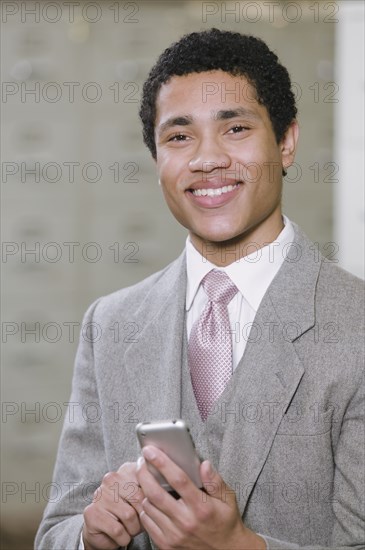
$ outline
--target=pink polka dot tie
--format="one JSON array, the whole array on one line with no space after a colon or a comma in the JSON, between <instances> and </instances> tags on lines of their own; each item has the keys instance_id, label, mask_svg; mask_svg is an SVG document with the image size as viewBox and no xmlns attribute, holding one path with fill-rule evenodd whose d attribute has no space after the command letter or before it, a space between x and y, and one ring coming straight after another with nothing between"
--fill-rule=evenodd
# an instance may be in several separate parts
<instances>
[{"instance_id":1,"label":"pink polka dot tie","mask_svg":"<svg viewBox=\"0 0 365 550\"><path fill-rule=\"evenodd\" d=\"M194 324L191 331L188 348L188 359L194 393L203 422L212 410L214 403L221 395L232 374L232 348L229 319L227 306L238 291L231 279L223 271L211 270L202 281L202 285L208 297L208 302L200 317Z\"/></svg>"}]
</instances>

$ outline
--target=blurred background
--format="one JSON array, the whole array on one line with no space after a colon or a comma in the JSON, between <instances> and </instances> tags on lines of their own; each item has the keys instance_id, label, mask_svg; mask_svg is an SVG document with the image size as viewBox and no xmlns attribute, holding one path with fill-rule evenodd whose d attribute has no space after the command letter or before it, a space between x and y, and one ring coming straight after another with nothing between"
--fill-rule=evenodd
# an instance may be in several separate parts
<instances>
[{"instance_id":1,"label":"blurred background","mask_svg":"<svg viewBox=\"0 0 365 550\"><path fill-rule=\"evenodd\" d=\"M182 250L187 233L173 219L163 201L152 160L142 141L138 107L143 81L159 53L186 32L214 27L257 35L266 41L290 72L298 102L301 133L298 156L285 180L284 213L301 225L320 250L354 274L363 277L364 202L363 197L363 93L364 85L363 2L294 2L106 1L90 2L2 2L2 149L2 420L1 425L2 549L29 549L49 495L53 466L70 390L73 364L83 313L92 301L121 287L135 283L173 260Z\"/></svg>"}]
</instances>

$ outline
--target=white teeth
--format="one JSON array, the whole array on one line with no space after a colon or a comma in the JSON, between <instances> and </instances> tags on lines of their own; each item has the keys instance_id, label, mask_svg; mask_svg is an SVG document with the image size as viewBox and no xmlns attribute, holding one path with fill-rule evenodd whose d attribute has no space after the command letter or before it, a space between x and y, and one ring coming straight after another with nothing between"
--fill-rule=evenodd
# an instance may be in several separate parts
<instances>
[{"instance_id":1,"label":"white teeth","mask_svg":"<svg viewBox=\"0 0 365 550\"><path fill-rule=\"evenodd\" d=\"M195 196L220 196L220 195L231 191L236 188L240 184L236 184L234 185L230 185L226 186L216 189L196 189L192 191Z\"/></svg>"}]
</instances>

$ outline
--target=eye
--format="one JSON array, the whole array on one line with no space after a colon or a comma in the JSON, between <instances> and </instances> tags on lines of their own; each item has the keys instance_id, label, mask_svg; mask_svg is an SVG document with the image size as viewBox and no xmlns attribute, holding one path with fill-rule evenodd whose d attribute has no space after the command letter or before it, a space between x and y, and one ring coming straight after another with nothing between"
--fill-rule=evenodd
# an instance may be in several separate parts
<instances>
[{"instance_id":1,"label":"eye","mask_svg":"<svg viewBox=\"0 0 365 550\"><path fill-rule=\"evenodd\" d=\"M181 133L177 133L169 138L168 141L185 141L187 138L187 136Z\"/></svg>"},{"instance_id":2,"label":"eye","mask_svg":"<svg viewBox=\"0 0 365 550\"><path fill-rule=\"evenodd\" d=\"M235 134L243 132L243 131L249 129L243 125L237 124L236 125L231 128L230 127L229 133L231 133Z\"/></svg>"}]
</instances>

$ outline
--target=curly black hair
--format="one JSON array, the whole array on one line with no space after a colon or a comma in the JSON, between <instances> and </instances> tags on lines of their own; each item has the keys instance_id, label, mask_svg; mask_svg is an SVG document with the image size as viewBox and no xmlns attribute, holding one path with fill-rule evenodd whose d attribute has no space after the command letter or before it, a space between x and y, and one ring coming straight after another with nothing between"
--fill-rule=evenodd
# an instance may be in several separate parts
<instances>
[{"instance_id":1,"label":"curly black hair","mask_svg":"<svg viewBox=\"0 0 365 550\"><path fill-rule=\"evenodd\" d=\"M256 91L258 102L265 106L268 112L277 141L279 143L297 112L294 95L291 89L290 77L286 68L279 63L278 58L261 39L253 36L212 28L206 31L189 33L182 37L178 42L174 43L161 54L149 74L143 86L141 104L139 112L143 127L143 140L156 160L156 146L154 136L154 130L156 115L156 99L162 85L167 82L174 76L218 70L222 70L234 76L240 75L244 76Z\"/></svg>"}]
</instances>

